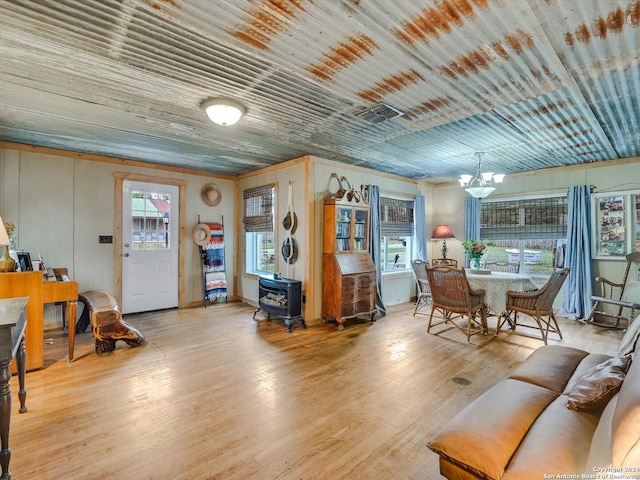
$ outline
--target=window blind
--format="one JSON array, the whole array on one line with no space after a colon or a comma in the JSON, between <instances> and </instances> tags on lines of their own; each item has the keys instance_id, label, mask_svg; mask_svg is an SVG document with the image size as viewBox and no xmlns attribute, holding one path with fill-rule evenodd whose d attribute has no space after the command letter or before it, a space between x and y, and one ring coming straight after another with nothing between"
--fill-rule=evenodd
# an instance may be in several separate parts
<instances>
[{"instance_id":1,"label":"window blind","mask_svg":"<svg viewBox=\"0 0 640 480\"><path fill-rule=\"evenodd\" d=\"M523 239L552 239L565 238L567 234L567 226L568 208L566 196L527 199L521 199L505 201L483 202L481 208L480 220L481 226L480 231L481 239L502 240Z\"/></svg>"},{"instance_id":2,"label":"window blind","mask_svg":"<svg viewBox=\"0 0 640 480\"><path fill-rule=\"evenodd\" d=\"M380 209L381 231L381 236L413 236L415 231L414 220L414 200L405 200L382 196L380 198Z\"/></svg>"},{"instance_id":3,"label":"window blind","mask_svg":"<svg viewBox=\"0 0 640 480\"><path fill-rule=\"evenodd\" d=\"M245 211L243 220L245 232L274 232L274 200L275 188L274 184L269 184L264 186L248 189L243 191L243 195L245 204Z\"/></svg>"}]
</instances>

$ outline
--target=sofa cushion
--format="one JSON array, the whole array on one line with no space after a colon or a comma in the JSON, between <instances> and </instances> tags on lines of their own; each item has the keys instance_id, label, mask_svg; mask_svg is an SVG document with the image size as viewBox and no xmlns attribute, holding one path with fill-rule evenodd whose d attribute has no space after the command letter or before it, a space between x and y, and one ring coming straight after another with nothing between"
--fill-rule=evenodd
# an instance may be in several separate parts
<instances>
[{"instance_id":1,"label":"sofa cushion","mask_svg":"<svg viewBox=\"0 0 640 480\"><path fill-rule=\"evenodd\" d=\"M503 479L542 479L550 473L581 474L589 454L591 439L598 424L599 415L595 413L570 410L566 408L566 395L561 395L543 411L527 433L508 466Z\"/></svg>"},{"instance_id":2,"label":"sofa cushion","mask_svg":"<svg viewBox=\"0 0 640 480\"><path fill-rule=\"evenodd\" d=\"M545 345L535 350L526 360L513 370L509 378L533 384L550 390L559 394L563 392L567 383L578 366L589 354L589 352L571 347L552 345Z\"/></svg>"},{"instance_id":3,"label":"sofa cushion","mask_svg":"<svg viewBox=\"0 0 640 480\"><path fill-rule=\"evenodd\" d=\"M591 368L604 362L612 358L610 355L600 354L590 354L582 360L573 373L571 377L567 383L563 392L564 394L568 394L574 387L579 379Z\"/></svg>"},{"instance_id":4,"label":"sofa cushion","mask_svg":"<svg viewBox=\"0 0 640 480\"><path fill-rule=\"evenodd\" d=\"M595 468L611 466L613 465L611 456L612 452L612 425L614 412L617 405L617 401L619 394L616 394L609 402L602 413L597 427L592 438L588 460L583 473L593 473Z\"/></svg>"},{"instance_id":5,"label":"sofa cushion","mask_svg":"<svg viewBox=\"0 0 640 480\"><path fill-rule=\"evenodd\" d=\"M617 396L617 402L612 421L612 458L613 464L619 466L640 467L640 361L637 359L632 362Z\"/></svg>"},{"instance_id":6,"label":"sofa cushion","mask_svg":"<svg viewBox=\"0 0 640 480\"><path fill-rule=\"evenodd\" d=\"M511 379L505 379L479 397L457 415L428 445L431 450L484 479L500 479L510 459L531 426L540 414L558 396L554 392L536 385Z\"/></svg>"},{"instance_id":7,"label":"sofa cushion","mask_svg":"<svg viewBox=\"0 0 640 480\"><path fill-rule=\"evenodd\" d=\"M600 412L614 395L618 392L622 383L631 360L629 356L624 357L613 357L604 362L592 367L579 378L571 390L568 394L567 403L568 408L575 410Z\"/></svg>"}]
</instances>

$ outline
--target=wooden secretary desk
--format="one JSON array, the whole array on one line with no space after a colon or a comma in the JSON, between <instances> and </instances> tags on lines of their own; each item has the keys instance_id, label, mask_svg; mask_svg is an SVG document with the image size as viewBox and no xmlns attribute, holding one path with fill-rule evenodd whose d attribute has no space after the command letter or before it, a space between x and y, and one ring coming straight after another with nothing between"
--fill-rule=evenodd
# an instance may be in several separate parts
<instances>
[{"instance_id":1,"label":"wooden secretary desk","mask_svg":"<svg viewBox=\"0 0 640 480\"><path fill-rule=\"evenodd\" d=\"M78 283L74 281L57 281L45 278L42 271L29 271L27 272L16 272L0 273L0 298L30 297L26 309L26 315L27 323L25 333L25 347L27 351L26 371L35 370L44 367L44 303L63 302L63 313L67 318L69 337L69 361L73 358L72 346L75 333L76 304L78 297Z\"/></svg>"},{"instance_id":2,"label":"wooden secretary desk","mask_svg":"<svg viewBox=\"0 0 640 480\"><path fill-rule=\"evenodd\" d=\"M344 330L344 320L362 315L370 315L371 321L375 321L376 309L376 268L368 252L370 211L369 204L357 196L350 199L326 199L324 206L324 221L323 266L322 318L325 322L328 316L338 321L338 330Z\"/></svg>"}]
</instances>

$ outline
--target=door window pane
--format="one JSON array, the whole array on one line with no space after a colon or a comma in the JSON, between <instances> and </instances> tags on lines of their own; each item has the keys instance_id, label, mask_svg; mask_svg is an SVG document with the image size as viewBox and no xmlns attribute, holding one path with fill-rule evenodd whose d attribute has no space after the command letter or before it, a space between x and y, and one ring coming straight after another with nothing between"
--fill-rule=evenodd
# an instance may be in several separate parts
<instances>
[{"instance_id":1,"label":"door window pane","mask_svg":"<svg viewBox=\"0 0 640 480\"><path fill-rule=\"evenodd\" d=\"M135 191L132 194L131 239L130 237L131 248L137 250L151 250L166 249L170 248L170 240L169 236L170 224L171 198L170 194L153 192Z\"/></svg>"}]
</instances>

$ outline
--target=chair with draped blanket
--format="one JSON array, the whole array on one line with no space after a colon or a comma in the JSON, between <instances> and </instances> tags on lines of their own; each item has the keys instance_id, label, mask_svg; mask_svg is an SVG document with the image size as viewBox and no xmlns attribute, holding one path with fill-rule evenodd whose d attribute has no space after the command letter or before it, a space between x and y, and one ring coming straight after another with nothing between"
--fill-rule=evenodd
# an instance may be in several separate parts
<instances>
[{"instance_id":1,"label":"chair with draped blanket","mask_svg":"<svg viewBox=\"0 0 640 480\"><path fill-rule=\"evenodd\" d=\"M626 322L621 326L625 328L632 323L636 316L636 311L640 311L640 274L638 274L640 266L640 251L626 255L627 263L621 282L616 282L600 276L596 277L595 282L600 285L601 294L592 296L593 307L586 321L602 326L617 328L621 327L620 321ZM634 274L630 276L631 268L635 262Z\"/></svg>"}]
</instances>

